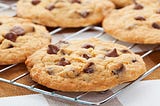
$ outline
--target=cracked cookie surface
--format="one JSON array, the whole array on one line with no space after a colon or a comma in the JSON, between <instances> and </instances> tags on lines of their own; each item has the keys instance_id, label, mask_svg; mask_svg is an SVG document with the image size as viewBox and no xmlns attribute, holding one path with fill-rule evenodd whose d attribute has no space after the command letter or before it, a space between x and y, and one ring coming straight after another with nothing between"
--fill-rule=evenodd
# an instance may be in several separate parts
<instances>
[{"instance_id":1,"label":"cracked cookie surface","mask_svg":"<svg viewBox=\"0 0 160 106\"><path fill-rule=\"evenodd\" d=\"M19 18L7 17L0 17L0 65L4 65L20 63L25 61L27 57L37 50L44 46L49 44L50 42L50 38L51 38L48 32L45 28L45 27L38 25L36 25L32 23L28 20L23 19Z\"/></svg>"},{"instance_id":2,"label":"cracked cookie surface","mask_svg":"<svg viewBox=\"0 0 160 106\"><path fill-rule=\"evenodd\" d=\"M86 91L103 91L114 87L125 82L131 81L137 78L146 71L145 65L142 59L139 55L134 54L133 52L129 50L125 47L118 44L114 44L110 42L105 42L100 40L96 38L88 38L90 39L80 40L71 41L65 42L67 41L61 41L56 44L55 45L51 44L46 47L42 49L37 51L26 60L25 62L30 73L31 78L38 83L53 89L62 91L66 91L70 92L71 91L75 92Z\"/></svg>"},{"instance_id":3,"label":"cracked cookie surface","mask_svg":"<svg viewBox=\"0 0 160 106\"><path fill-rule=\"evenodd\" d=\"M114 9L114 4L108 0L100 0L102 1L96 0L19 0L19 1L17 4L17 13L19 17L27 18L33 20L33 22L47 26L54 27L58 27L56 26L63 27L80 27L97 24L101 22L103 20L104 16L110 13L110 11Z\"/></svg>"},{"instance_id":4,"label":"cracked cookie surface","mask_svg":"<svg viewBox=\"0 0 160 106\"><path fill-rule=\"evenodd\" d=\"M157 1L159 0L154 0L154 3L153 1L137 2L134 4L118 10L113 11L109 16L104 19L103 23L103 27L108 34L120 40L127 42L145 44L160 44L160 35L159 37L160 29L160 23L159 19L160 13L159 5L160 7L160 2Z\"/></svg>"}]
</instances>

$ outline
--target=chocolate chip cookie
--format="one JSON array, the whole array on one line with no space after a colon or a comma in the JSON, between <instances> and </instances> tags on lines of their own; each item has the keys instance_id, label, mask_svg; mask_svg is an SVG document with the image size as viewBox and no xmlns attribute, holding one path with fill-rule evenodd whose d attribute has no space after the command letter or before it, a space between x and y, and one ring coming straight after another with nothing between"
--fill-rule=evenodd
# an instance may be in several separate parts
<instances>
[{"instance_id":1,"label":"chocolate chip cookie","mask_svg":"<svg viewBox=\"0 0 160 106\"><path fill-rule=\"evenodd\" d=\"M114 9L114 4L108 0L100 0L102 1L96 0L19 0L18 4L17 5L17 13L19 17L27 18L32 20L33 22L47 26L54 27L58 27L56 26L63 27L81 27L95 24L99 23L103 20L104 16L110 13L110 11Z\"/></svg>"},{"instance_id":2,"label":"chocolate chip cookie","mask_svg":"<svg viewBox=\"0 0 160 106\"><path fill-rule=\"evenodd\" d=\"M152 4L153 3L159 1L157 0L151 0L153 1L147 0L110 0L117 6L115 7L120 8L133 4L137 4L137 2L140 3L144 3L148 5Z\"/></svg>"},{"instance_id":3,"label":"chocolate chip cookie","mask_svg":"<svg viewBox=\"0 0 160 106\"><path fill-rule=\"evenodd\" d=\"M31 78L38 83L53 89L70 92L71 91L75 92L86 91L103 91L114 87L125 82L131 81L137 78L146 71L145 65L142 59L139 55L134 54L133 52L129 50L125 47L118 44L114 44L110 42L105 42L100 40L96 38L90 38L84 40L66 41L61 41L55 44L51 44L47 47L37 51L26 60L26 64L30 73Z\"/></svg>"},{"instance_id":4,"label":"chocolate chip cookie","mask_svg":"<svg viewBox=\"0 0 160 106\"><path fill-rule=\"evenodd\" d=\"M27 20L19 18L5 17L0 17L0 65L6 65L11 64L20 63L25 61L27 57L37 50L44 46L49 44L50 42L50 36L48 32L45 28L45 27L38 25L36 25Z\"/></svg>"},{"instance_id":5,"label":"chocolate chip cookie","mask_svg":"<svg viewBox=\"0 0 160 106\"><path fill-rule=\"evenodd\" d=\"M160 23L159 19L160 15L160 11L159 6L160 6L160 2L157 0L154 2L153 2L154 0L152 1L146 1L142 3L143 2L135 2L135 3L122 9L113 11L109 16L104 19L103 23L103 27L107 33L116 38L120 40L133 43L148 44L160 44L160 34L159 36L160 30Z\"/></svg>"}]
</instances>

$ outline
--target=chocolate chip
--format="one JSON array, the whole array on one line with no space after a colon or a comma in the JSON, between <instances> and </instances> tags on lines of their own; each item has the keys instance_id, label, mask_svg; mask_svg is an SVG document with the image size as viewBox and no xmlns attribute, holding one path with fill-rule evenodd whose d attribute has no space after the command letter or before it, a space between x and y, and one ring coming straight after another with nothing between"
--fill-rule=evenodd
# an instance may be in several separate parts
<instances>
[{"instance_id":1,"label":"chocolate chip","mask_svg":"<svg viewBox=\"0 0 160 106\"><path fill-rule=\"evenodd\" d=\"M84 11L79 13L81 17L86 18L88 15L89 17L90 12L88 11Z\"/></svg>"},{"instance_id":2,"label":"chocolate chip","mask_svg":"<svg viewBox=\"0 0 160 106\"><path fill-rule=\"evenodd\" d=\"M61 59L57 65L62 66L70 65L71 63L67 60L65 58L61 58Z\"/></svg>"},{"instance_id":3,"label":"chocolate chip","mask_svg":"<svg viewBox=\"0 0 160 106\"><path fill-rule=\"evenodd\" d=\"M152 27L156 29L160 29L160 25L154 22L152 25Z\"/></svg>"},{"instance_id":4,"label":"chocolate chip","mask_svg":"<svg viewBox=\"0 0 160 106\"><path fill-rule=\"evenodd\" d=\"M131 61L134 63L138 61L135 59Z\"/></svg>"},{"instance_id":5,"label":"chocolate chip","mask_svg":"<svg viewBox=\"0 0 160 106\"><path fill-rule=\"evenodd\" d=\"M15 47L14 46L10 44L8 47L8 49Z\"/></svg>"},{"instance_id":6,"label":"chocolate chip","mask_svg":"<svg viewBox=\"0 0 160 106\"><path fill-rule=\"evenodd\" d=\"M90 44L86 44L82 46L82 48L89 49L89 48L93 48L94 50L94 46Z\"/></svg>"},{"instance_id":7,"label":"chocolate chip","mask_svg":"<svg viewBox=\"0 0 160 106\"><path fill-rule=\"evenodd\" d=\"M135 20L143 21L147 20L145 18L141 16L137 16L136 18L135 16Z\"/></svg>"},{"instance_id":8,"label":"chocolate chip","mask_svg":"<svg viewBox=\"0 0 160 106\"><path fill-rule=\"evenodd\" d=\"M136 4L134 8L136 10L140 10L144 8L142 5L138 4Z\"/></svg>"},{"instance_id":9,"label":"chocolate chip","mask_svg":"<svg viewBox=\"0 0 160 106\"><path fill-rule=\"evenodd\" d=\"M57 54L57 53L60 49L58 47L54 45L48 45L48 48L47 53L50 54Z\"/></svg>"},{"instance_id":10,"label":"chocolate chip","mask_svg":"<svg viewBox=\"0 0 160 106\"><path fill-rule=\"evenodd\" d=\"M7 33L5 36L5 39L7 39L13 42L15 42L17 38L17 35L15 33L9 32L11 33Z\"/></svg>"},{"instance_id":11,"label":"chocolate chip","mask_svg":"<svg viewBox=\"0 0 160 106\"><path fill-rule=\"evenodd\" d=\"M34 5L36 5L40 3L42 1L40 0L32 0L31 4L32 3Z\"/></svg>"},{"instance_id":12,"label":"chocolate chip","mask_svg":"<svg viewBox=\"0 0 160 106\"><path fill-rule=\"evenodd\" d=\"M46 6L46 9L50 11L54 9L55 7L55 5L53 4L49 4L51 5Z\"/></svg>"},{"instance_id":13,"label":"chocolate chip","mask_svg":"<svg viewBox=\"0 0 160 106\"><path fill-rule=\"evenodd\" d=\"M155 12L158 14L160 14L160 9Z\"/></svg>"},{"instance_id":14,"label":"chocolate chip","mask_svg":"<svg viewBox=\"0 0 160 106\"><path fill-rule=\"evenodd\" d=\"M49 70L45 71L50 75L53 75L53 71L47 71Z\"/></svg>"},{"instance_id":15,"label":"chocolate chip","mask_svg":"<svg viewBox=\"0 0 160 106\"><path fill-rule=\"evenodd\" d=\"M82 71L85 73L93 73L94 71L93 66L96 65L92 62L91 62L87 65L89 66Z\"/></svg>"},{"instance_id":16,"label":"chocolate chip","mask_svg":"<svg viewBox=\"0 0 160 106\"><path fill-rule=\"evenodd\" d=\"M108 52L107 52L106 56L109 57L118 57L119 56L117 52L117 49L115 48L113 49Z\"/></svg>"},{"instance_id":17,"label":"chocolate chip","mask_svg":"<svg viewBox=\"0 0 160 106\"><path fill-rule=\"evenodd\" d=\"M119 68L118 66L118 69L112 71L112 72L114 75L118 75L120 73L124 70L124 65L122 63Z\"/></svg>"},{"instance_id":18,"label":"chocolate chip","mask_svg":"<svg viewBox=\"0 0 160 106\"><path fill-rule=\"evenodd\" d=\"M86 58L88 60L90 58L87 54L83 54L83 58Z\"/></svg>"},{"instance_id":19,"label":"chocolate chip","mask_svg":"<svg viewBox=\"0 0 160 106\"><path fill-rule=\"evenodd\" d=\"M15 47L11 45L7 48L9 49Z\"/></svg>"},{"instance_id":20,"label":"chocolate chip","mask_svg":"<svg viewBox=\"0 0 160 106\"><path fill-rule=\"evenodd\" d=\"M18 26L15 26L9 31L14 33L18 36L21 36L25 34L25 30L22 28Z\"/></svg>"},{"instance_id":21,"label":"chocolate chip","mask_svg":"<svg viewBox=\"0 0 160 106\"><path fill-rule=\"evenodd\" d=\"M123 53L129 53L131 52L125 49L120 51Z\"/></svg>"},{"instance_id":22,"label":"chocolate chip","mask_svg":"<svg viewBox=\"0 0 160 106\"><path fill-rule=\"evenodd\" d=\"M0 25L2 25L2 22L0 22Z\"/></svg>"},{"instance_id":23,"label":"chocolate chip","mask_svg":"<svg viewBox=\"0 0 160 106\"><path fill-rule=\"evenodd\" d=\"M96 64L92 62L91 61L88 65L88 67L90 67Z\"/></svg>"},{"instance_id":24,"label":"chocolate chip","mask_svg":"<svg viewBox=\"0 0 160 106\"><path fill-rule=\"evenodd\" d=\"M71 3L79 3L80 5L81 1L79 0L71 0Z\"/></svg>"},{"instance_id":25,"label":"chocolate chip","mask_svg":"<svg viewBox=\"0 0 160 106\"><path fill-rule=\"evenodd\" d=\"M133 1L135 5L134 9L137 10L143 9L144 7L140 4L136 2L138 1L134 0Z\"/></svg>"}]
</instances>

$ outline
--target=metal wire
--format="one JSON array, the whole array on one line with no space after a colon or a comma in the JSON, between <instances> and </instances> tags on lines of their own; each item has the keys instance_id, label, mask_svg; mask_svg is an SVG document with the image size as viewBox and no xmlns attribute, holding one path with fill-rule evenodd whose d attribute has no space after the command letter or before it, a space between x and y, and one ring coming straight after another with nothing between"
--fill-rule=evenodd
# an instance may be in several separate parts
<instances>
[{"instance_id":1,"label":"metal wire","mask_svg":"<svg viewBox=\"0 0 160 106\"><path fill-rule=\"evenodd\" d=\"M89 94L91 92L86 92L82 94L75 97L71 97L62 95L55 92L54 91L52 92L46 91L35 87L39 84L38 83L31 85L31 86L19 83L16 82L16 81L21 79L28 75L30 73L28 72L24 73L15 78L11 80L3 79L5 78L0 78L0 81L3 82L7 83L24 88L28 89L29 90L37 92L43 94L51 96L56 97L78 103L90 105L99 105L107 102L115 97L124 90L132 85L133 85L147 76L155 70L160 67L160 63L158 64L146 72L142 75L136 80L128 84L122 88L117 90L117 91L108 97L105 98L105 99L98 102L92 102L84 100L81 100L81 98ZM63 39L64 40L68 40L91 29L94 30L101 32L99 33L93 37L97 38L101 37L104 33L103 28L95 26L89 26L82 29ZM5 4L0 3L0 11L5 11L3 10L11 9L15 10L16 7L15 4L13 4L9 6ZM58 28L50 32L51 35L53 35L63 30L65 28ZM0 70L0 73L5 71L17 65L18 64L14 64ZM145 53L141 56L143 58L147 56L153 52L155 50L153 49ZM136 46L138 44L134 44L128 47L130 49ZM119 40L115 39L111 42L115 43Z\"/></svg>"},{"instance_id":2,"label":"metal wire","mask_svg":"<svg viewBox=\"0 0 160 106\"><path fill-rule=\"evenodd\" d=\"M17 65L18 64L14 64L12 65L11 65L0 70L0 73L9 69Z\"/></svg>"},{"instance_id":3,"label":"metal wire","mask_svg":"<svg viewBox=\"0 0 160 106\"><path fill-rule=\"evenodd\" d=\"M18 77L15 78L11 80L11 84L12 83L24 77L30 73L28 72L27 72L23 74L18 76Z\"/></svg>"},{"instance_id":4,"label":"metal wire","mask_svg":"<svg viewBox=\"0 0 160 106\"><path fill-rule=\"evenodd\" d=\"M158 64L150 69L150 70L146 72L141 76L139 78L132 82L120 89L110 96L104 100L96 104L97 105L103 104L104 103L114 98L120 93L124 90L126 89L124 88L127 88L131 86L132 85L133 85L139 81L143 79L153 72L154 71L160 67L160 63Z\"/></svg>"}]
</instances>

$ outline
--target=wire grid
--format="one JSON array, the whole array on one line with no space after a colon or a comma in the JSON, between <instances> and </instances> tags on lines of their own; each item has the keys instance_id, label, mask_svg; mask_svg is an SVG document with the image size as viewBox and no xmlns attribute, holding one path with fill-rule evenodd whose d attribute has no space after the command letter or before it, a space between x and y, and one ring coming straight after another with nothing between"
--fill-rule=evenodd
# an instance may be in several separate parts
<instances>
[{"instance_id":1,"label":"wire grid","mask_svg":"<svg viewBox=\"0 0 160 106\"><path fill-rule=\"evenodd\" d=\"M25 84L19 83L17 81L23 78L28 75L29 75L29 72L26 72L22 74L17 77L10 80L2 78L0 78L0 81L3 82L17 86L28 89L29 90L43 94L59 98L66 100L83 104L90 105L99 105L108 102L112 99L114 98L120 93L124 90L132 85L133 85L147 76L154 71L160 67L160 63L159 63L152 68L146 72L137 79L136 80L129 83L116 90L113 94L110 94L106 93L110 90L108 90L105 92L98 93L101 95L102 93L104 97L105 94L105 98L104 98L101 100L94 102L96 101L91 101L81 99L86 96L91 95L91 93L95 93L93 92L86 92L78 94L75 93L76 96L75 97L67 96L63 94L59 93L55 91L48 91L37 88L35 87L39 84L37 83L36 83L30 86ZM64 38L63 40L68 40L72 38L89 30L95 30L101 32L94 36L96 38L102 37L104 33L103 28L96 26L88 26L74 33L69 36ZM15 10L16 8L15 4L13 4L9 5L0 3L0 12L3 11L10 9ZM49 33L54 36L57 33L64 30L64 28L58 28L54 30ZM159 47L160 46L158 46L153 49L148 51L142 55L140 56L143 58L147 56L153 52L154 50L155 49ZM1 73L17 65L18 64L14 64L9 66L8 66L0 70L0 74ZM137 45L135 44L133 44L128 47L130 49L131 49ZM115 39L111 42L115 43L119 40Z\"/></svg>"}]
</instances>

